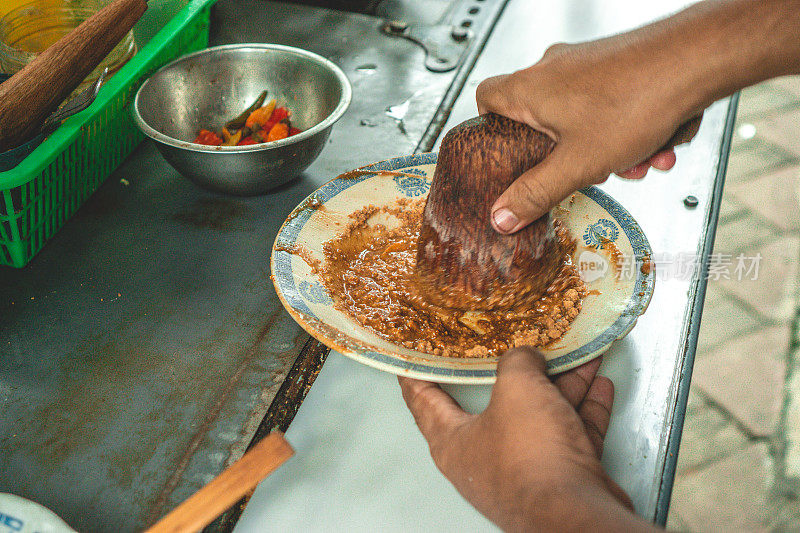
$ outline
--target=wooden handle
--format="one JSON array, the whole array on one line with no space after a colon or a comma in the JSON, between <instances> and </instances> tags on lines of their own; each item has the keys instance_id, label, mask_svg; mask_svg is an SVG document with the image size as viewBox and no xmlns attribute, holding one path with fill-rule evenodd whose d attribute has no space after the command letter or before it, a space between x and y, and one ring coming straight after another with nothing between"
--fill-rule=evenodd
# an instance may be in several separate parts
<instances>
[{"instance_id":1,"label":"wooden handle","mask_svg":"<svg viewBox=\"0 0 800 533\"><path fill-rule=\"evenodd\" d=\"M0 152L19 146L32 136L48 116L115 47L146 10L146 0L115 0L44 51L17 73L0 85Z\"/></svg>"},{"instance_id":2,"label":"wooden handle","mask_svg":"<svg viewBox=\"0 0 800 533\"><path fill-rule=\"evenodd\" d=\"M270 434L208 484L186 500L149 529L147 533L186 532L199 531L248 493L263 479L275 470L295 453L281 432L275 431Z\"/></svg>"}]
</instances>

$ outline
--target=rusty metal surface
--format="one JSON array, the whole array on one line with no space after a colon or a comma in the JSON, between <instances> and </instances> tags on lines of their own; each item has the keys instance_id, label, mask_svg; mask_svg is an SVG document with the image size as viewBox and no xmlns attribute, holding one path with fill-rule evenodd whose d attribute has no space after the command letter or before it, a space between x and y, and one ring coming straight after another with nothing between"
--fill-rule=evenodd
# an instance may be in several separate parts
<instances>
[{"instance_id":1,"label":"rusty metal surface","mask_svg":"<svg viewBox=\"0 0 800 533\"><path fill-rule=\"evenodd\" d=\"M269 251L278 228L291 209L318 186L342 171L416 149L459 71L435 74L424 67L424 52L413 43L380 34L378 18L257 0L221 0L216 11L212 36L214 43L256 41L292 44L320 53L342 66L354 85L353 105L336 127L322 156L296 181L260 198L231 198L200 191L168 166L150 143L142 144L24 270L0 269L0 492L11 492L48 506L79 531L133 531L151 523L201 487L244 452L308 337L283 310L269 280ZM481 1L488 22L504 0ZM387 107L409 103L401 120L386 115ZM281 411L289 417L298 404L288 401Z\"/></svg>"},{"instance_id":2,"label":"rusty metal surface","mask_svg":"<svg viewBox=\"0 0 800 533\"><path fill-rule=\"evenodd\" d=\"M0 291L3 319L0 332L3 367L0 376L0 490L26 496L51 508L80 530L136 529L162 514L211 479L234 456L240 455L306 338L281 310L268 276L268 247L275 230L261 222L261 213L282 208L279 198L252 200L217 198L196 190L162 166L161 157L145 144L78 214L35 262L23 271L3 270Z\"/></svg>"},{"instance_id":3,"label":"rusty metal surface","mask_svg":"<svg viewBox=\"0 0 800 533\"><path fill-rule=\"evenodd\" d=\"M319 373L330 351L327 347L315 339L308 336L307 341L280 388L276 394L265 416L255 432L247 451L262 439L275 430L286 432ZM205 533L216 532L231 532L248 503L249 495L233 506L205 529Z\"/></svg>"}]
</instances>

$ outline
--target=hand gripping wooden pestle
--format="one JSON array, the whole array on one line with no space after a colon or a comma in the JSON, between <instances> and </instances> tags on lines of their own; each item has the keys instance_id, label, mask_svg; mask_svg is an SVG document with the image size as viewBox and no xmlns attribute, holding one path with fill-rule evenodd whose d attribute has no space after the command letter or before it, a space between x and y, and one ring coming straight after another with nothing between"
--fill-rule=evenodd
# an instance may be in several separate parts
<instances>
[{"instance_id":1,"label":"hand gripping wooden pestle","mask_svg":"<svg viewBox=\"0 0 800 533\"><path fill-rule=\"evenodd\" d=\"M554 140L526 125L496 114L489 113L458 124L446 134L442 142L430 191L424 211L418 244L416 274L425 291L425 297L435 305L464 310L499 310L531 306L546 291L557 275L568 251L568 244L560 240L554 228L552 215L548 213L513 235L504 235L495 231L490 222L490 209L495 201L515 179L544 159L555 146ZM682 125L661 150L674 147L691 140L699 128L701 115Z\"/></svg>"},{"instance_id":2,"label":"hand gripping wooden pestle","mask_svg":"<svg viewBox=\"0 0 800 533\"><path fill-rule=\"evenodd\" d=\"M146 0L115 0L82 23L76 28L37 56L33 61L0 85L0 151L5 151L20 145L36 134L44 121L60 104L111 51L131 29L147 8Z\"/></svg>"}]
</instances>

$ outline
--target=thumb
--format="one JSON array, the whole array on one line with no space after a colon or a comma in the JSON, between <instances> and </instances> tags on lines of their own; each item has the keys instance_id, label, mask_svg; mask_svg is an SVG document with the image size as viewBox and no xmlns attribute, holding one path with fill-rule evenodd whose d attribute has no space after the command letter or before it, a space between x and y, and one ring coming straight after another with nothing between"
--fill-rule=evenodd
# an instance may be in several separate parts
<instances>
[{"instance_id":1,"label":"thumb","mask_svg":"<svg viewBox=\"0 0 800 533\"><path fill-rule=\"evenodd\" d=\"M517 348L513 348L504 353L497 362L497 382L495 386L503 386L509 383L519 383L522 376L530 380L545 380L549 382L547 375L547 363L542 352L529 346L518 346Z\"/></svg>"},{"instance_id":2,"label":"thumb","mask_svg":"<svg viewBox=\"0 0 800 533\"><path fill-rule=\"evenodd\" d=\"M542 405L548 406L562 402L571 410L573 410L547 375L547 365L546 360L542 352L534 348L526 346L510 349L499 358L497 370L497 380L492 390L489 408L502 410L511 409L518 413L522 410L531 408L535 410Z\"/></svg>"},{"instance_id":3,"label":"thumb","mask_svg":"<svg viewBox=\"0 0 800 533\"><path fill-rule=\"evenodd\" d=\"M398 376L398 381L402 391L402 395L421 432L429 444L432 450L436 448L438 444L446 442L454 429L461 423L472 416L465 412L451 396L441 389L439 384Z\"/></svg>"},{"instance_id":4,"label":"thumb","mask_svg":"<svg viewBox=\"0 0 800 533\"><path fill-rule=\"evenodd\" d=\"M518 346L507 351L498 359L497 378L498 382L509 380L515 380L515 376L521 373L531 376L544 376L546 372L546 359L540 350L529 346Z\"/></svg>"},{"instance_id":5,"label":"thumb","mask_svg":"<svg viewBox=\"0 0 800 533\"><path fill-rule=\"evenodd\" d=\"M495 202L491 211L491 222L496 231L505 234L516 232L547 213L560 202L585 184L580 178L581 173L575 170L575 161L580 159L563 145L559 144L544 160L518 177Z\"/></svg>"},{"instance_id":6,"label":"thumb","mask_svg":"<svg viewBox=\"0 0 800 533\"><path fill-rule=\"evenodd\" d=\"M536 383L551 385L550 381L546 374L547 365L544 355L537 349L527 346L520 346L507 351L498 359L497 379L492 391L492 400L497 396L504 396L509 393L522 393L527 394L534 389L530 386Z\"/></svg>"}]
</instances>

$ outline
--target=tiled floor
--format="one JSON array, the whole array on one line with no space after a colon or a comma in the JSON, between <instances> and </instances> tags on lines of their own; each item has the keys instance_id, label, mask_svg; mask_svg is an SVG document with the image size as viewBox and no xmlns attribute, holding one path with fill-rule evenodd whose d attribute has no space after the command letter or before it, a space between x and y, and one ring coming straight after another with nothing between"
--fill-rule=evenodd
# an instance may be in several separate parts
<instances>
[{"instance_id":1,"label":"tiled floor","mask_svg":"<svg viewBox=\"0 0 800 533\"><path fill-rule=\"evenodd\" d=\"M709 281L692 383L668 523L668 529L697 532L738 531L800 531L800 346L797 333L798 289L800 254L800 76L766 82L742 92L714 252L752 257L761 254L757 279Z\"/></svg>"}]
</instances>

